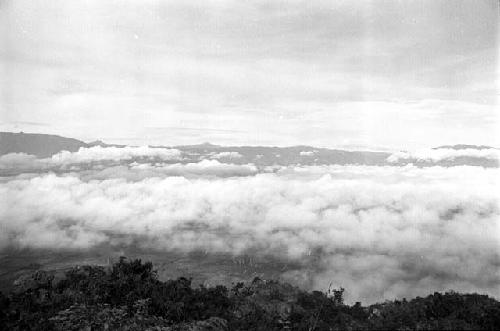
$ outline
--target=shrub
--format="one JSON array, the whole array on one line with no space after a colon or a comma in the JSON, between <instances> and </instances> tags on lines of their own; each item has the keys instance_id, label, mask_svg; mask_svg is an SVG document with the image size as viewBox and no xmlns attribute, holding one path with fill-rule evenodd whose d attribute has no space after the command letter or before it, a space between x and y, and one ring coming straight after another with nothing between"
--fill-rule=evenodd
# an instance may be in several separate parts
<instances>
[{"instance_id":1,"label":"shrub","mask_svg":"<svg viewBox=\"0 0 500 331\"><path fill-rule=\"evenodd\" d=\"M0 293L0 329L5 330L219 330L347 330L351 329L360 330L382 329L399 330L467 329L488 330L500 329L500 303L486 295L450 293L435 293L424 298L396 300L365 307L359 302L351 306L344 303L344 289L329 289L325 292L314 291L307 292L286 283L256 279L247 285L239 282L229 290L223 286L207 287L203 286L193 287L190 279L180 277L175 280L159 281L151 263L122 258L110 268L91 266L76 267L59 276L39 270L30 276L21 277L16 283L15 289L7 295Z\"/></svg>"}]
</instances>

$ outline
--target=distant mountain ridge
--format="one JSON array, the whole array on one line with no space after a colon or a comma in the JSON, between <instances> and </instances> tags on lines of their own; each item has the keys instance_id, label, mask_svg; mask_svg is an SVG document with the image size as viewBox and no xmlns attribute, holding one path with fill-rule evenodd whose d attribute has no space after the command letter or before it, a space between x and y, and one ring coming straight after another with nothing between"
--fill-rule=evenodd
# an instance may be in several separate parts
<instances>
[{"instance_id":1,"label":"distant mountain ridge","mask_svg":"<svg viewBox=\"0 0 500 331\"><path fill-rule=\"evenodd\" d=\"M304 145L284 147L262 146L223 146L207 143L194 145L164 146L149 146L153 148L175 148L182 152L184 158L175 162L188 163L195 163L205 159L212 159L235 164L246 164L250 163L263 167L267 166L310 165L347 165L352 164L377 166L414 164L418 166L433 166L437 165L446 167L460 165L491 167L499 167L498 160L465 155L437 161L422 160L414 158L403 158L394 163L387 160L393 154L382 151L371 151L318 148ZM108 144L100 140L87 143L79 140L56 135L6 132L0 132L0 155L12 153L22 153L31 154L41 158L49 157L64 150L72 152L77 152L79 148L84 147L88 148L97 146L122 148L128 145ZM448 149L457 150L474 150L496 149L490 146L458 144L459 145L445 145L433 148L432 150Z\"/></svg>"},{"instance_id":2,"label":"distant mountain ridge","mask_svg":"<svg viewBox=\"0 0 500 331\"><path fill-rule=\"evenodd\" d=\"M454 145L447 145L439 146L432 149L452 149L456 150L471 149L476 149L480 150L485 149L498 149L496 148L491 146L483 145L475 145L461 144L458 144Z\"/></svg>"},{"instance_id":3,"label":"distant mountain ridge","mask_svg":"<svg viewBox=\"0 0 500 331\"><path fill-rule=\"evenodd\" d=\"M68 138L56 135L42 134L4 132L0 132L0 155L12 153L24 153L34 155L38 157L49 157L63 150L74 152L83 147L89 147L89 145L82 141L72 138Z\"/></svg>"},{"instance_id":4,"label":"distant mountain ridge","mask_svg":"<svg viewBox=\"0 0 500 331\"><path fill-rule=\"evenodd\" d=\"M122 148L128 146L126 145L112 144L108 144L104 142L101 140L96 140L86 144L90 147L100 146L101 147L117 147Z\"/></svg>"},{"instance_id":5,"label":"distant mountain ridge","mask_svg":"<svg viewBox=\"0 0 500 331\"><path fill-rule=\"evenodd\" d=\"M342 165L349 164L381 165L386 164L386 160L390 153L383 152L355 151L351 151L322 148L317 148L305 145L285 147L255 146L221 146L209 144L202 144L198 145L174 146L179 149L194 156L201 156L213 154L217 155L221 155L221 159L230 159L232 163L240 164L251 163L258 165L285 165L296 164L307 165L338 164ZM238 155L238 157L232 157L228 153L232 153Z\"/></svg>"},{"instance_id":6,"label":"distant mountain ridge","mask_svg":"<svg viewBox=\"0 0 500 331\"><path fill-rule=\"evenodd\" d=\"M274 147L264 146L221 146L208 143L194 145L172 146L150 146L154 148L176 148L181 150L194 158L220 153L222 159L238 154L242 157L230 159L235 163L242 163L255 162L265 164L287 164L294 163L311 164L321 159L320 163L329 163L350 164L354 163L373 164L382 164L390 154L385 152L374 152L350 151L311 147L311 146ZM40 157L48 157L64 150L74 152L83 147L92 147L96 146L107 147L123 147L127 145L108 144L100 140L88 143L75 139L56 135L6 132L0 132L0 155L11 153L23 153L30 154Z\"/></svg>"}]
</instances>

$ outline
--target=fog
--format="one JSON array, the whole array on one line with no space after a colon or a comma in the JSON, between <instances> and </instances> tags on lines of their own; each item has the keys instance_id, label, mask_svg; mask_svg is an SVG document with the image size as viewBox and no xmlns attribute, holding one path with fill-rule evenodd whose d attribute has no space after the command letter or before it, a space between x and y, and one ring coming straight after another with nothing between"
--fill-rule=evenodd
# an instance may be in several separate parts
<instances>
[{"instance_id":1,"label":"fog","mask_svg":"<svg viewBox=\"0 0 500 331\"><path fill-rule=\"evenodd\" d=\"M467 166L418 168L410 165L404 167L350 166L295 166L258 169L253 165L236 165L210 160L186 164L177 163L147 162L147 157L170 159L182 157L174 150L135 150L112 156L115 160L138 155L146 157L145 161L108 166L95 148L93 156L85 154L75 161L74 156L53 157L51 162L73 163L72 170L65 173L45 172L3 177L0 183L0 249L13 248L88 249L105 243L117 247L133 243L143 248L186 253L200 250L211 253L266 255L304 265L302 269L283 273L282 277L305 287L324 289L330 284L347 288L347 299L368 302L427 294L435 290L476 291L500 297L500 241L498 181L499 169ZM20 157L26 166L48 161L24 155ZM3 163L18 161L13 155ZM91 168L83 165L92 161Z\"/></svg>"}]
</instances>

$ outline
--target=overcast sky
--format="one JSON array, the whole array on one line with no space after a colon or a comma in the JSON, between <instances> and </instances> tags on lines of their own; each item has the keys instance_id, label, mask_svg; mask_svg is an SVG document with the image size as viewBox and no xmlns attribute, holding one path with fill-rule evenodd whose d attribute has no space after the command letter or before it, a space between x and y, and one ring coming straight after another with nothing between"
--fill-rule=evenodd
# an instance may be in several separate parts
<instances>
[{"instance_id":1,"label":"overcast sky","mask_svg":"<svg viewBox=\"0 0 500 331\"><path fill-rule=\"evenodd\" d=\"M170 145L210 141L219 144L349 146L372 146L409 149L456 143L499 145L498 86L498 1L263 1L48 1L0 0L0 130L52 133L88 140L102 139L108 142Z\"/></svg>"}]
</instances>

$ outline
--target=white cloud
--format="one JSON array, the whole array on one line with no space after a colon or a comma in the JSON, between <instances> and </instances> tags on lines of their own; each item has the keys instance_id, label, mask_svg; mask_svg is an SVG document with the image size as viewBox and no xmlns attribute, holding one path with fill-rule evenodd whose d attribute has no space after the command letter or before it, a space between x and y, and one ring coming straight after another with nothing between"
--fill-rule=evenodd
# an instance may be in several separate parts
<instances>
[{"instance_id":1,"label":"white cloud","mask_svg":"<svg viewBox=\"0 0 500 331\"><path fill-rule=\"evenodd\" d=\"M91 162L105 161L109 160L112 161L131 160L137 158L143 158L150 159L157 158L161 160L175 160L180 159L181 155L180 151L176 149L162 148L154 148L146 146L134 147L127 146L125 147L107 147L95 146L88 148L81 148L76 152L63 151L52 156L51 159L53 163L58 164L88 163Z\"/></svg>"},{"instance_id":2,"label":"white cloud","mask_svg":"<svg viewBox=\"0 0 500 331\"><path fill-rule=\"evenodd\" d=\"M0 155L0 170L13 169L22 170L33 167L38 161L36 156L23 153L9 153L11 154Z\"/></svg>"},{"instance_id":3,"label":"white cloud","mask_svg":"<svg viewBox=\"0 0 500 331\"><path fill-rule=\"evenodd\" d=\"M497 148L477 149L470 148L462 149L438 148L440 149L423 149L412 152L406 152L402 151L394 153L386 159L392 163L396 163L402 160L411 160L431 162L448 161L452 161L457 158L462 157L483 158L493 160L499 160L500 156L500 152Z\"/></svg>"},{"instance_id":4,"label":"white cloud","mask_svg":"<svg viewBox=\"0 0 500 331\"><path fill-rule=\"evenodd\" d=\"M302 151L298 154L301 156L313 156L315 153L315 151Z\"/></svg>"},{"instance_id":5,"label":"white cloud","mask_svg":"<svg viewBox=\"0 0 500 331\"><path fill-rule=\"evenodd\" d=\"M244 156L237 152L233 152L225 151L227 152L223 152L217 153L211 156L211 158L218 159L238 159L243 157Z\"/></svg>"},{"instance_id":6,"label":"white cloud","mask_svg":"<svg viewBox=\"0 0 500 331\"><path fill-rule=\"evenodd\" d=\"M189 176L201 177L212 176L220 177L247 176L254 175L259 171L255 166L250 164L242 165L238 165L225 163L221 163L216 160L203 160L196 163L179 164L181 163L171 164L165 164L153 165L145 163L131 166L130 169L126 169L125 172L135 172L135 174L141 176L138 178L155 177L180 176L188 177Z\"/></svg>"},{"instance_id":7,"label":"white cloud","mask_svg":"<svg viewBox=\"0 0 500 331\"><path fill-rule=\"evenodd\" d=\"M109 162L118 163L122 161L132 161L136 160L143 161L150 161L154 160L161 161L178 161L182 159L182 152L176 149L162 148L153 148L145 146L139 147L131 147L127 146L122 148L94 146L89 148L81 148L75 152L63 151L56 154L49 158L37 158L36 156L23 153L13 153L0 156L0 170L17 172L30 171L39 171L65 169L66 170L79 170L81 164ZM102 164L96 164L93 168L104 167Z\"/></svg>"},{"instance_id":8,"label":"white cloud","mask_svg":"<svg viewBox=\"0 0 500 331\"><path fill-rule=\"evenodd\" d=\"M15 178L0 183L0 225L3 230L0 246L67 249L93 247L102 243L113 245L126 244L135 238L144 247L185 252L201 249L210 252L237 254L255 251L304 264L303 270L284 274L285 279L304 279L316 288L323 289L330 283L348 288L348 299L372 301L387 298L421 295L437 290L479 291L500 297L500 276L498 180L499 170L476 167L432 167L421 169L412 166L398 167L328 166L282 168L277 172L245 177L218 178L205 175L243 169L207 160L196 164L159 166L135 164L130 167L112 168L61 176L50 174ZM131 182L128 177L135 172L141 174ZM156 175L163 171L176 177Z\"/></svg>"}]
</instances>

